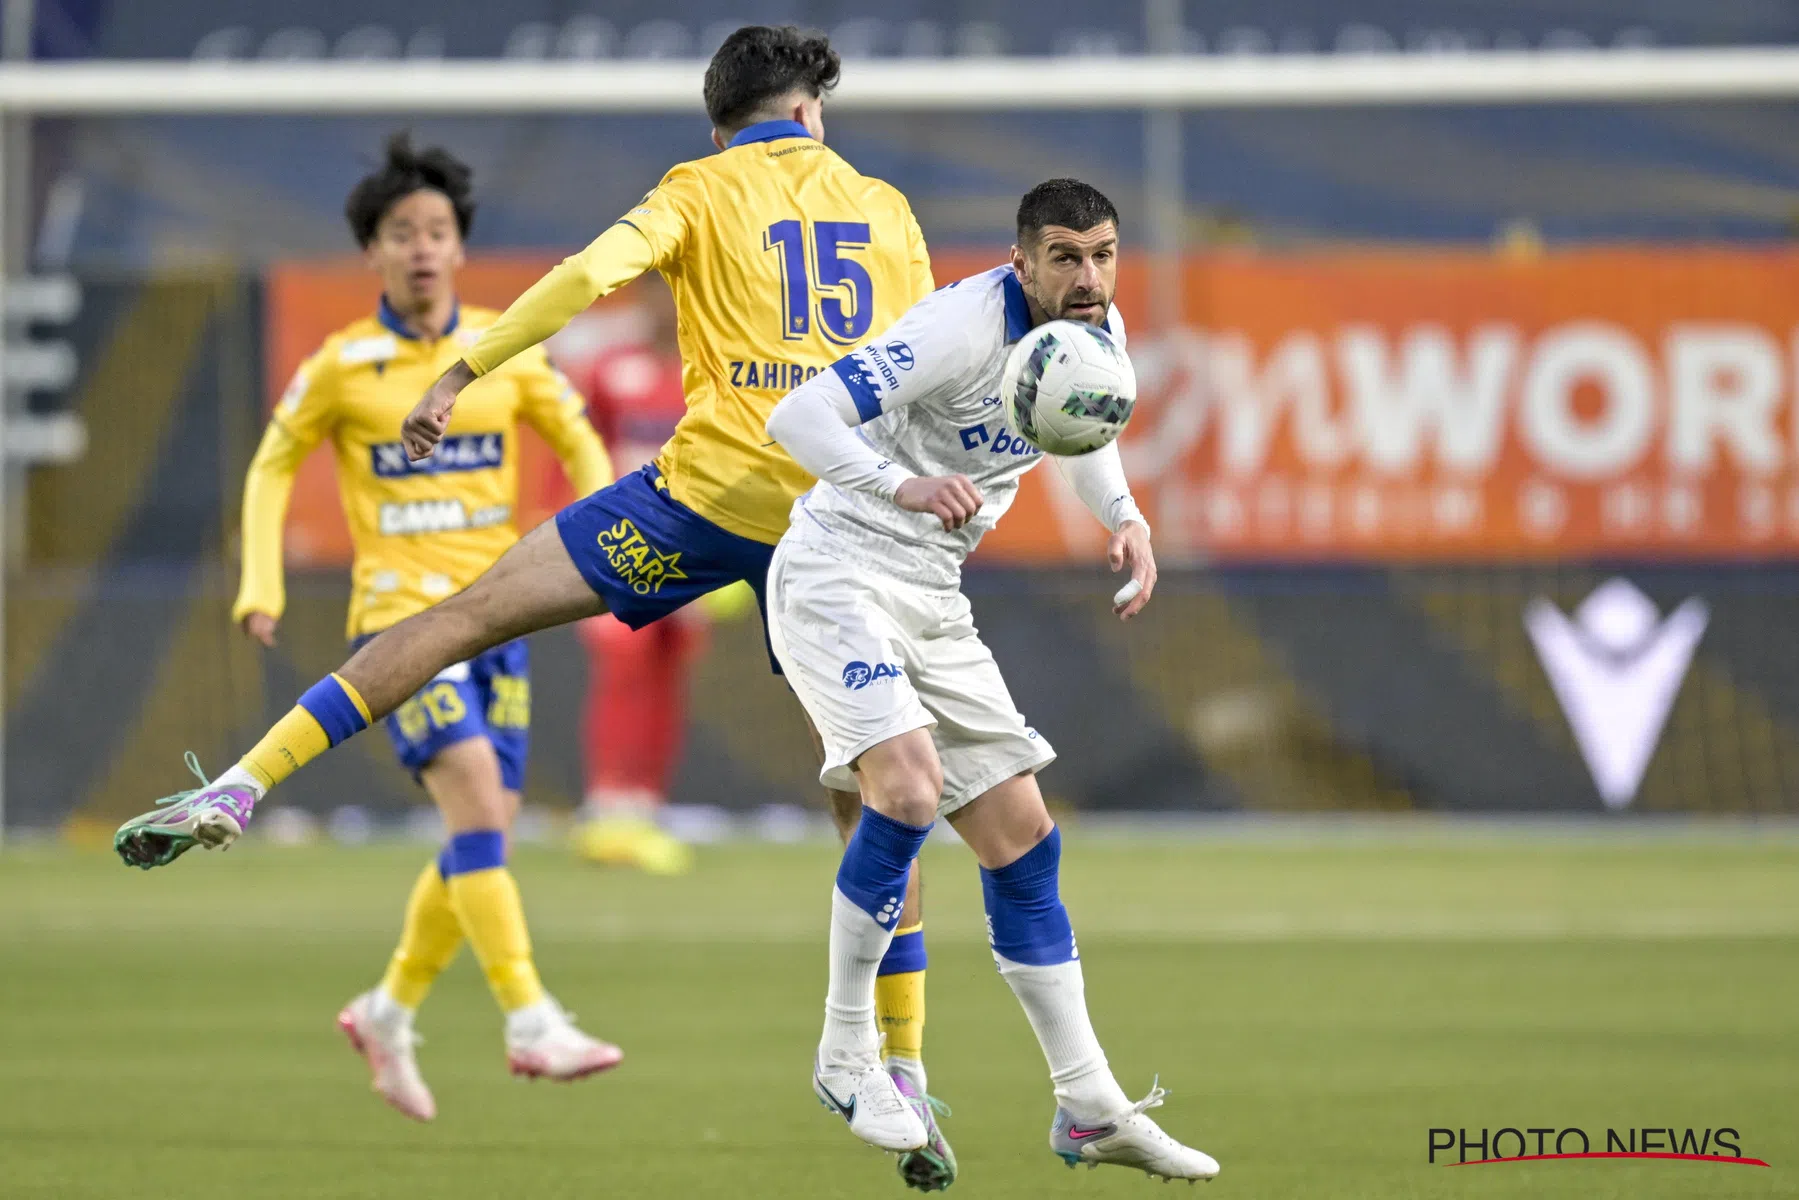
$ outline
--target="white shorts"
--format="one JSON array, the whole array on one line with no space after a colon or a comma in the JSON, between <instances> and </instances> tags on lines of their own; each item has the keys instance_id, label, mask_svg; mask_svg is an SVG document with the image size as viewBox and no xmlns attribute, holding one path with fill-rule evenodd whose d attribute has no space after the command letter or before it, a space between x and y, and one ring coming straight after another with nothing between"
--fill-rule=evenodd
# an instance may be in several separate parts
<instances>
[{"instance_id":1,"label":"white shorts","mask_svg":"<svg viewBox=\"0 0 1799 1200\"><path fill-rule=\"evenodd\" d=\"M914 729L930 728L945 780L937 812L947 815L1014 775L1035 771L1055 759L1055 752L1017 710L990 651L978 637L967 598L958 592L928 591L867 570L787 537L780 542L768 571L767 598L770 640L786 676L822 737L826 758L819 777L825 786L850 793L859 789L851 765L870 747Z\"/></svg>"}]
</instances>

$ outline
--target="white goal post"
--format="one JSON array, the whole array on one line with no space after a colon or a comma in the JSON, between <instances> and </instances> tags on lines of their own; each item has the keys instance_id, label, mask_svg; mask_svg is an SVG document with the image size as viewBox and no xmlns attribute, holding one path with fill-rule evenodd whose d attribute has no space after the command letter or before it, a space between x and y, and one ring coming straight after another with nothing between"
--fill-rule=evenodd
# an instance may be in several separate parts
<instances>
[{"instance_id":1,"label":"white goal post","mask_svg":"<svg viewBox=\"0 0 1799 1200\"><path fill-rule=\"evenodd\" d=\"M1208 108L1382 106L1755 100L1799 97L1799 46L1418 54L864 60L852 62L830 104L834 111L1034 111L1099 109L1162 112ZM0 64L0 164L5 163L9 118L40 116L355 114L699 113L703 62L542 62L438 60L363 62L117 62ZM5 725L0 703L0 838L4 829ZM0 546L0 629L4 628L6 555ZM5 470L5 404L0 402L0 474ZM0 180L0 231L8 227L5 181ZM0 280L12 274L0 236ZM0 648L0 696L4 696L6 663ZM0 380L5 377L4 340L0 338Z\"/></svg>"},{"instance_id":2,"label":"white goal post","mask_svg":"<svg viewBox=\"0 0 1799 1200\"><path fill-rule=\"evenodd\" d=\"M1337 55L1187 56L866 60L851 63L831 101L833 109L863 111L1108 109L1601 102L1771 98L1799 95L1799 47ZM365 62L182 62L25 64L0 67L0 110L10 115L207 114L405 112L423 114L699 111L703 62L532 62L434 60Z\"/></svg>"}]
</instances>

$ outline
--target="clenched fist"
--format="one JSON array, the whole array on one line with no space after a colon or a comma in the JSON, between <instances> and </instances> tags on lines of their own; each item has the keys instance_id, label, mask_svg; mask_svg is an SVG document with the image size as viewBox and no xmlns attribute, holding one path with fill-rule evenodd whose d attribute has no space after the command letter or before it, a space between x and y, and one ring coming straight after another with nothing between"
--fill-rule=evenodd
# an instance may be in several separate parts
<instances>
[{"instance_id":1,"label":"clenched fist","mask_svg":"<svg viewBox=\"0 0 1799 1200\"><path fill-rule=\"evenodd\" d=\"M401 437L408 459L415 462L430 457L446 431L457 396L476 376L464 362L459 361L436 381L403 422Z\"/></svg>"},{"instance_id":2,"label":"clenched fist","mask_svg":"<svg viewBox=\"0 0 1799 1200\"><path fill-rule=\"evenodd\" d=\"M900 484L894 496L894 502L904 510L937 515L946 531L958 530L977 514L983 504L983 496L974 483L964 475L935 477L925 476L908 479Z\"/></svg>"}]
</instances>

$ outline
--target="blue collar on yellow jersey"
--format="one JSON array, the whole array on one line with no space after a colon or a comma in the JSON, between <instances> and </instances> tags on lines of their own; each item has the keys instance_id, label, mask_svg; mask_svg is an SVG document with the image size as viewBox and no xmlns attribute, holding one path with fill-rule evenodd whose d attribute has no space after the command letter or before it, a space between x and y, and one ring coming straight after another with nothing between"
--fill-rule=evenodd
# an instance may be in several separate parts
<instances>
[{"instance_id":1,"label":"blue collar on yellow jersey","mask_svg":"<svg viewBox=\"0 0 1799 1200\"><path fill-rule=\"evenodd\" d=\"M1021 284L1014 271L1008 270L1002 282L1007 328L1006 341L1010 343L1020 341L1034 328L1028 303ZM1108 317L1102 324L1102 329L1111 333Z\"/></svg>"},{"instance_id":2,"label":"blue collar on yellow jersey","mask_svg":"<svg viewBox=\"0 0 1799 1200\"><path fill-rule=\"evenodd\" d=\"M379 302L377 316L379 323L397 336L410 340L420 340L418 335L409 329L405 322L383 294ZM460 318L460 303L455 301L449 321L445 327L441 336L447 336L457 329Z\"/></svg>"},{"instance_id":3,"label":"blue collar on yellow jersey","mask_svg":"<svg viewBox=\"0 0 1799 1200\"><path fill-rule=\"evenodd\" d=\"M775 120L753 124L743 129L732 138L727 148L734 148L741 145L793 137L802 137L809 138L811 135L804 125L798 122L789 120Z\"/></svg>"}]
</instances>

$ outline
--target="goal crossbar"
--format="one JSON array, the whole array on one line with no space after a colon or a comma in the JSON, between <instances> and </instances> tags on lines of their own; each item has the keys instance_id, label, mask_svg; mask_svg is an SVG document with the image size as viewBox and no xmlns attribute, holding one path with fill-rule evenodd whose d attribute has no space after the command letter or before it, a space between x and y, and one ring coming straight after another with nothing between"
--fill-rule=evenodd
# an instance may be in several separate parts
<instances>
[{"instance_id":1,"label":"goal crossbar","mask_svg":"<svg viewBox=\"0 0 1799 1200\"><path fill-rule=\"evenodd\" d=\"M1799 47L1337 55L1209 56L866 60L852 63L832 101L833 110L1057 110L1284 106L1517 104L1745 99L1799 96ZM698 112L702 62L398 61L372 62L122 62L40 63L0 66L0 110L18 114L441 113Z\"/></svg>"}]
</instances>

